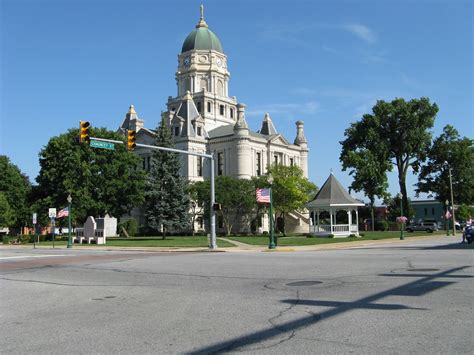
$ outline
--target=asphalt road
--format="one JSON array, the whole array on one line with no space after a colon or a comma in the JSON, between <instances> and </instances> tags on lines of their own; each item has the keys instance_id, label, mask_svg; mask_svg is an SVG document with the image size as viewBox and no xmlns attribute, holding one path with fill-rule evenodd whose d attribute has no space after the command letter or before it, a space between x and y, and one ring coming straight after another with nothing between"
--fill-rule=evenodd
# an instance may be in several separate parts
<instances>
[{"instance_id":1,"label":"asphalt road","mask_svg":"<svg viewBox=\"0 0 474 355\"><path fill-rule=\"evenodd\" d=\"M1 322L0 353L131 353L180 353L319 354L347 353L368 354L403 353L448 354L473 353L473 247L448 237L347 249L272 253L256 251L227 253L223 252L158 252L21 249L0 249L0 304Z\"/></svg>"}]
</instances>

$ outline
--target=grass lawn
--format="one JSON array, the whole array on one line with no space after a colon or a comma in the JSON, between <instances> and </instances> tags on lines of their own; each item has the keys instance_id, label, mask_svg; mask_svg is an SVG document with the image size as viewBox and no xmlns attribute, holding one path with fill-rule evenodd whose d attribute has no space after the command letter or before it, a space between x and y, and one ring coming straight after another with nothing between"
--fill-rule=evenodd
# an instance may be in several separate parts
<instances>
[{"instance_id":1,"label":"grass lawn","mask_svg":"<svg viewBox=\"0 0 474 355\"><path fill-rule=\"evenodd\" d=\"M322 237L308 238L304 236L296 236L278 237L278 246L297 246L314 245L344 242L354 242L368 240L377 240L393 238L400 238L400 231L393 231L381 232L375 231L377 232L364 232L364 236L359 238L332 238ZM241 236L237 237L233 236L228 238L229 239L252 245L264 246L269 244L269 236ZM416 236L430 235L425 232L416 232L410 233L404 232L405 238ZM435 235L445 235L445 232L440 231L432 233Z\"/></svg>"},{"instance_id":2,"label":"grass lawn","mask_svg":"<svg viewBox=\"0 0 474 355\"><path fill-rule=\"evenodd\" d=\"M109 246L132 247L208 247L207 237L200 236L190 237L178 236L180 237L171 236L163 240L159 237L153 238L147 238L139 239L135 238L114 240L115 239L108 239L106 245ZM230 247L234 246L234 245L222 240L217 240L217 247Z\"/></svg>"},{"instance_id":3,"label":"grass lawn","mask_svg":"<svg viewBox=\"0 0 474 355\"><path fill-rule=\"evenodd\" d=\"M128 247L208 247L207 237L201 236L190 237L182 236L177 237L175 236L170 236L163 240L159 237L134 238L122 239L108 238L105 246ZM234 245L222 240L217 240L217 246L221 248L230 247L234 246ZM41 246L52 246L53 245L52 241L45 241L38 244ZM63 246L67 245L67 241L55 241L55 246ZM80 244L74 244L73 247L80 247ZM95 246L95 244L91 244L91 246ZM31 242L30 245L34 245Z\"/></svg>"}]
</instances>

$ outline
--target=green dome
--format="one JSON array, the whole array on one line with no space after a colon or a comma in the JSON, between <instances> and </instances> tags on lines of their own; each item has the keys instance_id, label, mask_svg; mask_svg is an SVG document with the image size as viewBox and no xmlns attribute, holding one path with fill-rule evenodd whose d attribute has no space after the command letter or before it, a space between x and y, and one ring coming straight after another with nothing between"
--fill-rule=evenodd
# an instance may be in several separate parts
<instances>
[{"instance_id":1,"label":"green dome","mask_svg":"<svg viewBox=\"0 0 474 355\"><path fill-rule=\"evenodd\" d=\"M222 46L220 41L216 35L206 27L202 27L198 27L189 34L186 38L183 44L182 49L182 53L192 50L215 50L223 54Z\"/></svg>"}]
</instances>

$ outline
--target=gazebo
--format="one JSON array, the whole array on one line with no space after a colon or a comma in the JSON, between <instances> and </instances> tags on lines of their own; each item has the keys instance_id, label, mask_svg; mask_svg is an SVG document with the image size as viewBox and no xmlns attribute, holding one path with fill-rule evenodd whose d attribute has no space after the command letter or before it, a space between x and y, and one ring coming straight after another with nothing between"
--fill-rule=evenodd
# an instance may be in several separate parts
<instances>
[{"instance_id":1,"label":"gazebo","mask_svg":"<svg viewBox=\"0 0 474 355\"><path fill-rule=\"evenodd\" d=\"M310 220L309 233L318 236L323 236L346 237L353 235L359 236L358 221L358 206L365 206L363 203L352 198L349 194L334 176L332 172L313 200L306 204L306 208L310 211ZM347 212L347 219L340 216L341 211ZM337 217L339 211L339 220L344 219L343 223L338 223ZM321 222L321 215L327 219Z\"/></svg>"}]
</instances>

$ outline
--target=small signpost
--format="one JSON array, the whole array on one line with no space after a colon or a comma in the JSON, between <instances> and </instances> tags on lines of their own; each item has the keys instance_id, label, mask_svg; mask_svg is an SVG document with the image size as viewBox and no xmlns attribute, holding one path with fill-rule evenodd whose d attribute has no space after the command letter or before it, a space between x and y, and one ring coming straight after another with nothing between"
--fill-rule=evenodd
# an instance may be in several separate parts
<instances>
[{"instance_id":1,"label":"small signpost","mask_svg":"<svg viewBox=\"0 0 474 355\"><path fill-rule=\"evenodd\" d=\"M53 248L55 247L55 224L56 212L56 208L49 208L49 210L48 214L51 221L52 232Z\"/></svg>"},{"instance_id":2,"label":"small signpost","mask_svg":"<svg viewBox=\"0 0 474 355\"><path fill-rule=\"evenodd\" d=\"M90 142L90 147L103 149L114 150L115 148L115 147L114 143L107 142L91 139Z\"/></svg>"},{"instance_id":3,"label":"small signpost","mask_svg":"<svg viewBox=\"0 0 474 355\"><path fill-rule=\"evenodd\" d=\"M33 213L32 218L32 222L34 226L34 234L33 239L34 243L34 247L35 249L36 239L36 229L37 217L37 213Z\"/></svg>"}]
</instances>

